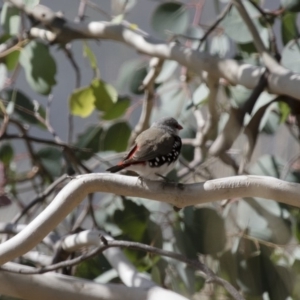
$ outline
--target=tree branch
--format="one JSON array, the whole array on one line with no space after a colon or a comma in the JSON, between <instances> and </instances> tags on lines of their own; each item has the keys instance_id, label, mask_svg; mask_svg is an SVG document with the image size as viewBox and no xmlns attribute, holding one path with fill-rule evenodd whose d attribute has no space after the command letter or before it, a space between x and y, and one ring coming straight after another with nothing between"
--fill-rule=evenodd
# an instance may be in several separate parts
<instances>
[{"instance_id":1,"label":"tree branch","mask_svg":"<svg viewBox=\"0 0 300 300\"><path fill-rule=\"evenodd\" d=\"M200 270L203 274L208 283L215 283L222 286L232 295L234 299L240 300L244 299L232 285L218 276L204 264L199 261L189 259L180 254L164 250L151 246L136 242L124 241L107 240L98 232L88 235L92 231L85 231L66 238L64 246L69 245L73 250L79 246L97 245L101 244L97 248L88 253L68 261L61 262L56 264L36 269L29 270L25 268L17 271L17 273L28 274L40 274L44 273L68 266L76 265L82 261L95 256L100 253L106 250L107 251L111 248L125 248L137 250L171 258L185 263L191 267ZM135 278L144 283L142 287L144 289L153 287L155 284L148 279L144 278ZM126 282L131 286L135 286L132 283L132 276L128 277L128 272L127 274ZM0 268L9 272L13 272L14 271L4 265ZM141 277L142 274L138 274L134 271L135 277ZM77 242L78 240L82 242Z\"/></svg>"},{"instance_id":2,"label":"tree branch","mask_svg":"<svg viewBox=\"0 0 300 300\"><path fill-rule=\"evenodd\" d=\"M40 5L38 5L33 8L25 8L23 2L19 0L9 0L9 2L19 8L24 10L28 16L32 17L51 30L35 28L30 28L30 34L32 38L41 38L53 43L67 43L75 39L105 39L117 41L125 44L133 48L139 52L157 58L174 60L193 71L197 74L202 75L203 70L207 72L212 76L219 78L224 78L232 84L239 84L251 89L255 87L259 81L260 75L264 72L265 68L244 64L240 65L237 61L230 59L221 59L204 52L200 52L188 48L174 42L169 43L153 38L139 29L133 29L130 25L125 22L121 24L116 24L104 22L91 22L87 24L79 24L57 16L50 8ZM270 93L288 95L300 100L300 75L290 71L279 65L270 55L266 56L262 55L266 65L272 73L268 79L268 85ZM259 49L263 50L261 44Z\"/></svg>"},{"instance_id":3,"label":"tree branch","mask_svg":"<svg viewBox=\"0 0 300 300\"><path fill-rule=\"evenodd\" d=\"M54 300L52 299L61 300L69 299L76 300L111 300L115 299L130 300L139 300L143 299L148 300L166 299L175 300L186 300L188 299L174 292L157 287L146 289L127 287L120 284L103 284L60 274L53 273L30 275L15 274L0 270L0 293L18 298L34 300ZM7 263L6 266L16 271L26 267L29 270L33 268L13 263Z\"/></svg>"},{"instance_id":4,"label":"tree branch","mask_svg":"<svg viewBox=\"0 0 300 300\"><path fill-rule=\"evenodd\" d=\"M100 192L112 193L125 196L132 196L146 198L165 202L180 208L193 205L221 200L229 198L246 197L260 197L295 206L300 208L300 185L295 183L286 182L272 177L256 176L238 176L212 180L200 183L190 184L179 186L176 184L157 181L142 180L136 177L124 176L116 174L105 174L100 173L76 176L66 187L62 189L48 207L37 216L23 231L4 243L0 244L0 265L19 256L29 251L35 246L73 210L89 193Z\"/></svg>"}]
</instances>

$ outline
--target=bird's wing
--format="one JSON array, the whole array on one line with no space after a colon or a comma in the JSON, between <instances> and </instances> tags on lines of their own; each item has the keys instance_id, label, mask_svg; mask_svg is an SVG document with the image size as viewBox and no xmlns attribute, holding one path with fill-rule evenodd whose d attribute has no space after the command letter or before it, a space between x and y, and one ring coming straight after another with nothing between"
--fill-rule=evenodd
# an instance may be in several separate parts
<instances>
[{"instance_id":1,"label":"bird's wing","mask_svg":"<svg viewBox=\"0 0 300 300\"><path fill-rule=\"evenodd\" d=\"M126 157L123 163L129 163L140 162L150 160L158 156L162 155L166 155L171 152L175 141L175 137L173 135L158 128L149 128L149 129L141 133L137 138L134 145L129 152Z\"/></svg>"}]
</instances>

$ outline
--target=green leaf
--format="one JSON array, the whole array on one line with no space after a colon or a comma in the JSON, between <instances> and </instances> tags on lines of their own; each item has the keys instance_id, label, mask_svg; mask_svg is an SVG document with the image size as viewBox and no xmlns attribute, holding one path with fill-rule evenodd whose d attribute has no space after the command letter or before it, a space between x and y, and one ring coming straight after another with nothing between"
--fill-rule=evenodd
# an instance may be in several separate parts
<instances>
[{"instance_id":1,"label":"green leaf","mask_svg":"<svg viewBox=\"0 0 300 300\"><path fill-rule=\"evenodd\" d=\"M92 87L91 86L87 86L79 89L76 89L71 95L69 99L69 108L72 114L84 118L89 116L93 111L95 107L94 103L95 101L94 91Z\"/></svg>"},{"instance_id":2,"label":"green leaf","mask_svg":"<svg viewBox=\"0 0 300 300\"><path fill-rule=\"evenodd\" d=\"M19 61L20 53L20 51L16 50L18 51L14 51L5 56L5 63L7 67L8 70L11 71L15 69Z\"/></svg>"},{"instance_id":3,"label":"green leaf","mask_svg":"<svg viewBox=\"0 0 300 300\"><path fill-rule=\"evenodd\" d=\"M77 266L75 270L75 276L78 277L87 279L92 280L102 274L111 269L110 265L106 259L102 254L92 258L84 261Z\"/></svg>"},{"instance_id":4,"label":"green leaf","mask_svg":"<svg viewBox=\"0 0 300 300\"><path fill-rule=\"evenodd\" d=\"M300 39L296 39L298 40L293 40L288 43L284 48L282 52L282 57L281 61L282 65L291 70L295 72L300 72Z\"/></svg>"},{"instance_id":5,"label":"green leaf","mask_svg":"<svg viewBox=\"0 0 300 300\"><path fill-rule=\"evenodd\" d=\"M266 251L263 251L262 267L261 269L263 272L263 281L265 282L266 290L269 296L269 299L275 300L288 299L292 299L291 297L294 286L297 286L298 284L295 279L295 275L290 268L286 268L286 267L274 264L271 260L268 254L263 253ZM264 247L261 248L264 250Z\"/></svg>"},{"instance_id":6,"label":"green leaf","mask_svg":"<svg viewBox=\"0 0 300 300\"><path fill-rule=\"evenodd\" d=\"M5 86L6 81L7 77L7 69L5 64L1 63L0 64L0 92Z\"/></svg>"},{"instance_id":7,"label":"green leaf","mask_svg":"<svg viewBox=\"0 0 300 300\"><path fill-rule=\"evenodd\" d=\"M196 209L189 207L184 210L185 232L191 239L194 245L195 249L199 252L203 254L215 254L223 250L225 246L226 242L226 237L224 221L218 214L214 209L208 208L202 208Z\"/></svg>"},{"instance_id":8,"label":"green leaf","mask_svg":"<svg viewBox=\"0 0 300 300\"><path fill-rule=\"evenodd\" d=\"M189 13L185 5L177 2L169 2L158 5L152 16L151 23L154 30L159 33L162 37L166 37L166 31L170 31L176 34L180 34L184 33L188 26L189 22Z\"/></svg>"},{"instance_id":9,"label":"green leaf","mask_svg":"<svg viewBox=\"0 0 300 300\"><path fill-rule=\"evenodd\" d=\"M117 101L102 117L103 120L111 120L116 119L122 116L126 111L130 104L130 99L127 97L119 97Z\"/></svg>"},{"instance_id":10,"label":"green leaf","mask_svg":"<svg viewBox=\"0 0 300 300\"><path fill-rule=\"evenodd\" d=\"M56 177L60 175L62 170L62 165L61 163L62 155L61 151L55 148L51 147L47 147L40 149L36 154L40 159L42 164L47 171L54 177Z\"/></svg>"},{"instance_id":11,"label":"green leaf","mask_svg":"<svg viewBox=\"0 0 300 300\"><path fill-rule=\"evenodd\" d=\"M32 8L37 5L38 5L40 1L38 0L23 0L23 2L27 8Z\"/></svg>"},{"instance_id":12,"label":"green leaf","mask_svg":"<svg viewBox=\"0 0 300 300\"><path fill-rule=\"evenodd\" d=\"M279 109L281 114L280 121L281 124L285 122L287 119L291 111L290 107L286 102L280 101L279 104Z\"/></svg>"},{"instance_id":13,"label":"green leaf","mask_svg":"<svg viewBox=\"0 0 300 300\"><path fill-rule=\"evenodd\" d=\"M286 10L292 12L300 12L300 0L281 0L281 6Z\"/></svg>"},{"instance_id":14,"label":"green leaf","mask_svg":"<svg viewBox=\"0 0 300 300\"><path fill-rule=\"evenodd\" d=\"M250 170L251 174L258 175L269 176L277 178L280 178L280 174L284 166L284 164L282 160L272 155L263 155L257 160L255 164L251 166Z\"/></svg>"},{"instance_id":15,"label":"green leaf","mask_svg":"<svg viewBox=\"0 0 300 300\"><path fill-rule=\"evenodd\" d=\"M247 43L253 40L252 36L247 26L244 21L235 7L233 7L228 13L224 19L221 24L223 25L226 34L233 40L238 43ZM252 4L247 1L243 1L244 6L253 22L260 33L263 29L263 27L259 21L260 13Z\"/></svg>"},{"instance_id":16,"label":"green leaf","mask_svg":"<svg viewBox=\"0 0 300 300\"><path fill-rule=\"evenodd\" d=\"M143 81L147 74L147 69L145 65L142 65L134 71L131 78L129 78L129 90L134 94L138 95L142 95L144 92L141 88Z\"/></svg>"},{"instance_id":17,"label":"green leaf","mask_svg":"<svg viewBox=\"0 0 300 300\"><path fill-rule=\"evenodd\" d=\"M281 31L282 41L285 46L290 40L293 40L297 38L299 34L298 33L297 24L296 26L297 18L297 14L293 13L285 13L282 15L281 22Z\"/></svg>"},{"instance_id":18,"label":"green leaf","mask_svg":"<svg viewBox=\"0 0 300 300\"><path fill-rule=\"evenodd\" d=\"M93 88L93 92L95 99L95 103L94 101L95 106L98 110L106 112L112 107L114 103L116 103L118 98L118 94L115 88L111 85L99 79L94 79L91 84L92 90Z\"/></svg>"},{"instance_id":19,"label":"green leaf","mask_svg":"<svg viewBox=\"0 0 300 300\"><path fill-rule=\"evenodd\" d=\"M0 161L5 165L9 165L12 160L14 156L14 151L10 143L5 143L1 145L0 150Z\"/></svg>"},{"instance_id":20,"label":"green leaf","mask_svg":"<svg viewBox=\"0 0 300 300\"><path fill-rule=\"evenodd\" d=\"M126 93L130 92L136 94L144 94L142 93L144 92L139 89L147 73L147 68L145 62L139 59L135 59L133 60L127 61L121 66L118 77L116 85L119 92Z\"/></svg>"},{"instance_id":21,"label":"green leaf","mask_svg":"<svg viewBox=\"0 0 300 300\"><path fill-rule=\"evenodd\" d=\"M90 151L91 152L86 152L80 151L78 155L81 159L86 160L93 156L93 154L99 151L100 149L100 137L103 130L100 126L96 126L92 125L87 128L83 133L78 136L78 139L76 145L77 147L82 148L89 149Z\"/></svg>"},{"instance_id":22,"label":"green leaf","mask_svg":"<svg viewBox=\"0 0 300 300\"><path fill-rule=\"evenodd\" d=\"M95 55L91 49L86 41L84 41L83 44L83 56L87 58L89 61L90 65L93 70L96 70L98 67L97 59Z\"/></svg>"},{"instance_id":23,"label":"green leaf","mask_svg":"<svg viewBox=\"0 0 300 300\"><path fill-rule=\"evenodd\" d=\"M150 212L142 205L136 205L133 201L127 200L123 202L125 208L122 210L116 210L114 214L113 218L115 222L122 230L124 235L128 236L131 239L135 241L141 241L146 231L147 225L149 218Z\"/></svg>"},{"instance_id":24,"label":"green leaf","mask_svg":"<svg viewBox=\"0 0 300 300\"><path fill-rule=\"evenodd\" d=\"M281 118L278 113L277 113L273 111L269 111L269 113L267 116L266 122L265 123L262 129L263 132L267 134L275 134L280 125L280 120ZM274 103L275 106L277 106L277 103Z\"/></svg>"},{"instance_id":25,"label":"green leaf","mask_svg":"<svg viewBox=\"0 0 300 300\"><path fill-rule=\"evenodd\" d=\"M291 237L291 228L289 218L289 213L278 204L277 202L259 198L252 198L248 197L240 200L237 208L237 216L236 221L238 225L241 230L246 230L249 235L259 239L267 241L278 244L284 244L288 243Z\"/></svg>"},{"instance_id":26,"label":"green leaf","mask_svg":"<svg viewBox=\"0 0 300 300\"><path fill-rule=\"evenodd\" d=\"M19 10L15 7L10 5L9 3L5 2L3 5L1 12L1 25L6 33L13 36L18 34L20 29L20 14Z\"/></svg>"},{"instance_id":27,"label":"green leaf","mask_svg":"<svg viewBox=\"0 0 300 300\"><path fill-rule=\"evenodd\" d=\"M229 88L231 95L232 104L233 106L241 108L247 100L251 94L252 92L252 90L248 89L241 85L237 85Z\"/></svg>"},{"instance_id":28,"label":"green leaf","mask_svg":"<svg viewBox=\"0 0 300 300\"><path fill-rule=\"evenodd\" d=\"M261 296L264 291L264 282L262 279L262 272L261 259L260 255L256 255L245 259L241 259L241 257L239 257L238 272L239 276L238 277L238 283L244 293L249 294L253 296Z\"/></svg>"},{"instance_id":29,"label":"green leaf","mask_svg":"<svg viewBox=\"0 0 300 300\"><path fill-rule=\"evenodd\" d=\"M48 95L51 91L52 87L56 84L55 78L56 72L56 64L49 51L49 47L48 47L42 43L36 41L32 41L24 47L21 52L20 58L20 62L24 69L27 80L32 89L39 93L44 95Z\"/></svg>"},{"instance_id":30,"label":"green leaf","mask_svg":"<svg viewBox=\"0 0 300 300\"><path fill-rule=\"evenodd\" d=\"M194 159L194 147L191 145L187 145L183 144L182 147L181 154L186 160L191 161ZM194 130L189 126L184 126L183 130L179 131L181 132L180 134L181 138L195 138L195 130Z\"/></svg>"},{"instance_id":31,"label":"green leaf","mask_svg":"<svg viewBox=\"0 0 300 300\"><path fill-rule=\"evenodd\" d=\"M36 118L34 115L34 106L33 104L26 95L19 91L7 90L4 95L5 100L10 101L9 105L12 104L14 110L12 111L16 114L23 120L31 124L40 124L42 129L46 127L40 123ZM44 118L46 114L44 109L40 104L39 107L39 111L38 109L39 114Z\"/></svg>"},{"instance_id":32,"label":"green leaf","mask_svg":"<svg viewBox=\"0 0 300 300\"><path fill-rule=\"evenodd\" d=\"M105 133L104 137L102 140L102 150L105 151L113 150L117 152L121 152L126 150L127 148L128 141L131 133L131 129L127 122L119 122L112 125L111 125Z\"/></svg>"},{"instance_id":33,"label":"green leaf","mask_svg":"<svg viewBox=\"0 0 300 300\"><path fill-rule=\"evenodd\" d=\"M238 271L238 264L236 254L235 256L231 250L226 250L228 251L223 252L220 257L219 259L220 267L220 273L221 277L226 278L230 277L229 278L231 283L235 285L237 285Z\"/></svg>"}]
</instances>

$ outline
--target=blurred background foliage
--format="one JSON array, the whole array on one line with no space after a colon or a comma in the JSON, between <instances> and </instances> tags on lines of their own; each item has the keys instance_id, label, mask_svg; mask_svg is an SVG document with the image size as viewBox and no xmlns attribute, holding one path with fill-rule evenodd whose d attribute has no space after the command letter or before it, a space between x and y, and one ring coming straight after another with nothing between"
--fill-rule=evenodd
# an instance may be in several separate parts
<instances>
[{"instance_id":1,"label":"blurred background foliage","mask_svg":"<svg viewBox=\"0 0 300 300\"><path fill-rule=\"evenodd\" d=\"M101 52L102 42L96 45L89 41L76 42L81 52L74 57L70 45L50 45L40 40L20 39L16 45L1 53L0 62L1 113L0 172L0 213L2 222L8 222L33 199L64 174L76 174L102 171L117 161L128 147L131 134L138 120L145 97L145 91L140 87L149 70L149 57L140 55L119 65L112 58L107 62L119 71L116 80L107 81L101 72L100 62L107 59ZM176 213L169 205L143 199L97 194L84 201L55 231L62 236L80 228L102 228L118 239L140 242L184 254L189 258L199 258L218 274L230 282L250 300L269 299L300 299L300 218L299 209L261 198L232 199L207 205L186 208ZM169 177L184 183L197 182L229 175L248 174L269 176L299 183L300 179L299 134L300 101L268 93L267 89L261 93L250 113L243 111L252 91L242 86L231 86L225 81L220 81L217 98L214 108L217 117L210 134L201 146L201 157L197 156L197 148L191 143L200 129L197 123L200 114L206 121L210 91L204 78L200 78L174 61L164 61L161 71L156 78L151 121L168 114L176 118L185 126L181 136L185 141L179 163ZM235 8L231 8L211 34L202 39L218 15L230 4L226 0L212 1L215 12L209 24L202 24L202 12L208 1L154 1L150 22L152 34L167 41L174 40L197 51L206 52L221 58L233 58L240 62L258 66L263 65L247 27ZM298 26L299 0L285 0L268 2L256 0L244 0L244 4L266 47L288 69L300 73L300 54ZM207 285L194 269L169 259L131 250L125 250L126 255L139 270L148 272L156 283L193 299L225 299L230 298L221 287ZM120 282L117 272L112 269L104 257L101 255L82 263L71 271L74 275L100 282ZM1 43L7 43L27 30L30 24L19 10L4 2L1 11ZM241 132L229 148L215 156L209 155L209 148L221 133L228 121L236 113ZM131 21L130 14L138 1L113 0L108 14L113 22ZM62 186L58 185L50 197L45 197L17 222L27 223L45 207ZM69 113L51 115L51 104L58 101L68 104ZM73 67L68 74L58 73L61 52ZM83 62L93 75L89 81L80 79L81 69L78 64ZM63 99L56 99L57 85L70 95ZM80 119L85 119L86 126L74 131L74 124ZM106 20L102 13L102 0L95 4L99 11L98 20ZM32 91L30 96L20 87L25 80ZM76 78L75 86L66 85L67 76ZM250 136L253 142L253 154L243 147L250 142ZM67 120L65 129L57 125L61 118ZM36 5L39 1L27 1L27 5ZM49 7L60 11L60 5ZM131 24L142 28L143 24ZM108 47L120 47L117 43Z\"/></svg>"}]
</instances>

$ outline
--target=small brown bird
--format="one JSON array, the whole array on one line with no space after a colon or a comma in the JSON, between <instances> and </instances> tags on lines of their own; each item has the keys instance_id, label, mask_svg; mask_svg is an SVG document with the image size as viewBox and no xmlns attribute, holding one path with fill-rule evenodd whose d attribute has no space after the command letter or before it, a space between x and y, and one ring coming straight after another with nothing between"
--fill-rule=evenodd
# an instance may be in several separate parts
<instances>
[{"instance_id":1,"label":"small brown bird","mask_svg":"<svg viewBox=\"0 0 300 300\"><path fill-rule=\"evenodd\" d=\"M174 118L166 117L157 121L148 129L138 135L133 146L132 147L121 162L106 170L114 173L124 169L134 171L140 176L147 179L154 180L165 175L172 170L180 154L182 144L181 139L178 135L178 131L183 128Z\"/></svg>"}]
</instances>

